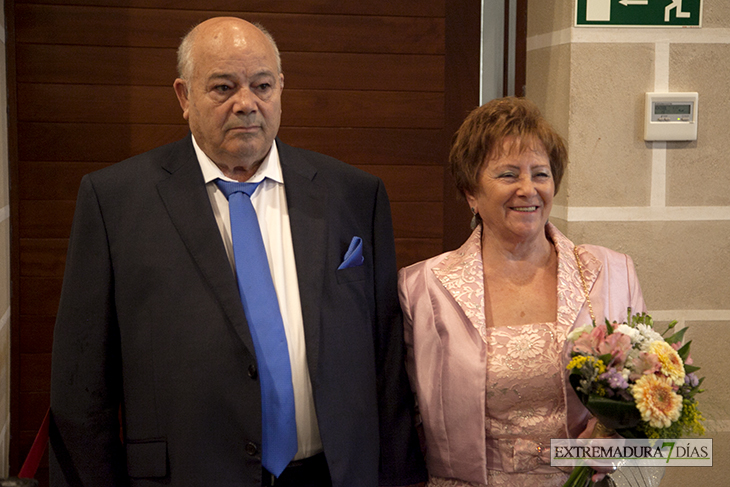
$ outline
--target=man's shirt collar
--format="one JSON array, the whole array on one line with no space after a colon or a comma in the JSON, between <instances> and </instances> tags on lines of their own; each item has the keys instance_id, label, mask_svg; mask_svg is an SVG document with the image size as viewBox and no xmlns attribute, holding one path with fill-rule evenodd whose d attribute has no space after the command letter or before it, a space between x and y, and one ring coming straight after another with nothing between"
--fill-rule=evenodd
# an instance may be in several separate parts
<instances>
[{"instance_id":1,"label":"man's shirt collar","mask_svg":"<svg viewBox=\"0 0 730 487\"><path fill-rule=\"evenodd\" d=\"M271 148L257 171L247 182L259 182L267 178L279 183L283 183L283 177L276 143L274 142ZM217 178L228 181L234 181L224 175L220 168L208 157L198 145L194 136L191 135L193 144L204 178L206 184L213 181Z\"/></svg>"}]
</instances>

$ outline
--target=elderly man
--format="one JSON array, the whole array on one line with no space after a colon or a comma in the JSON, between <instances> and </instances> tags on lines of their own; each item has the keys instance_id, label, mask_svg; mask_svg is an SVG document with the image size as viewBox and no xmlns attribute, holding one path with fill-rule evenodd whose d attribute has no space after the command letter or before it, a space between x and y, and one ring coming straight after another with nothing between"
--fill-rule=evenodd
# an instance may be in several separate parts
<instances>
[{"instance_id":1,"label":"elderly man","mask_svg":"<svg viewBox=\"0 0 730 487\"><path fill-rule=\"evenodd\" d=\"M381 180L331 158L289 146L277 139L284 82L278 50L269 33L238 18L214 18L197 25L182 41L178 55L179 78L173 85L192 135L84 177L78 197L54 339L51 403L51 476L53 485L116 486L350 486L403 485L423 481L424 469L412 421L410 391L404 371L401 317L397 299L394 249L388 199Z\"/></svg>"}]
</instances>

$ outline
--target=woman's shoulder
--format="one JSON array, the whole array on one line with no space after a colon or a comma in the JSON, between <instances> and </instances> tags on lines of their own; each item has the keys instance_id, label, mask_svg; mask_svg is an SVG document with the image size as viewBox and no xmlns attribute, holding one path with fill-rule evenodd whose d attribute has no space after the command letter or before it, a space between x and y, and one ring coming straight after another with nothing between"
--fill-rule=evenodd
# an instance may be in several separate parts
<instances>
[{"instance_id":1,"label":"woman's shoulder","mask_svg":"<svg viewBox=\"0 0 730 487\"><path fill-rule=\"evenodd\" d=\"M579 254L583 256L583 260L592 258L604 264L611 263L633 263L630 256L621 252L600 245L588 244L580 244L576 245L557 229L555 225L548 223L548 232L551 238L560 251L569 253L573 253L573 247L577 248Z\"/></svg>"},{"instance_id":2,"label":"woman's shoulder","mask_svg":"<svg viewBox=\"0 0 730 487\"><path fill-rule=\"evenodd\" d=\"M473 263L474 259L480 258L479 256L481 236L480 227L477 227L466 241L458 248L454 250L445 252L403 268L399 272L402 278L423 275L431 272L435 269L439 272L448 272L455 269L460 269L465 265Z\"/></svg>"},{"instance_id":3,"label":"woman's shoulder","mask_svg":"<svg viewBox=\"0 0 730 487\"><path fill-rule=\"evenodd\" d=\"M404 267L399 270L399 276L403 279L407 278L408 279L423 275L432 271L432 269L440 264L452 254L457 251L449 251L429 258Z\"/></svg>"},{"instance_id":4,"label":"woman's shoulder","mask_svg":"<svg viewBox=\"0 0 730 487\"><path fill-rule=\"evenodd\" d=\"M582 244L577 246L580 249L584 250L592 255L596 258L604 263L626 263L633 262L629 255L606 247L590 244Z\"/></svg>"}]
</instances>

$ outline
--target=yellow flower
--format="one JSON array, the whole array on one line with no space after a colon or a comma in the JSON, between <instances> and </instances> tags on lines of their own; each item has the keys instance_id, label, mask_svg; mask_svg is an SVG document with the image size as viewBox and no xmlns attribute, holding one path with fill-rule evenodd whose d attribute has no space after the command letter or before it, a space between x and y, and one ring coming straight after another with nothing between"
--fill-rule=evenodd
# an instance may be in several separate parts
<instances>
[{"instance_id":1,"label":"yellow flower","mask_svg":"<svg viewBox=\"0 0 730 487\"><path fill-rule=\"evenodd\" d=\"M697 401L685 400L683 410L683 419L686 424L686 429L699 436L705 435L705 428L702 423L705 419L697 407Z\"/></svg>"},{"instance_id":2,"label":"yellow flower","mask_svg":"<svg viewBox=\"0 0 730 487\"><path fill-rule=\"evenodd\" d=\"M651 427L660 428L666 428L679 419L682 409L682 397L674 392L672 388L672 383L669 378L652 374L641 376L632 389L632 393L643 420L649 423Z\"/></svg>"},{"instance_id":3,"label":"yellow flower","mask_svg":"<svg viewBox=\"0 0 730 487\"><path fill-rule=\"evenodd\" d=\"M671 345L663 341L655 341L648 347L648 352L656 355L661 365L661 372L672 380L675 385L679 386L683 385L685 376L684 365L680 357Z\"/></svg>"},{"instance_id":4,"label":"yellow flower","mask_svg":"<svg viewBox=\"0 0 730 487\"><path fill-rule=\"evenodd\" d=\"M569 363L566 368L570 370L574 369L581 369L587 360L589 358L586 356L585 356L580 355L573 357Z\"/></svg>"},{"instance_id":5,"label":"yellow flower","mask_svg":"<svg viewBox=\"0 0 730 487\"><path fill-rule=\"evenodd\" d=\"M606 371L606 367L602 360L596 358L591 356L578 355L578 356L573 357L566 367L568 370L577 369L582 369L584 365L588 365L596 369L598 374L602 374Z\"/></svg>"}]
</instances>

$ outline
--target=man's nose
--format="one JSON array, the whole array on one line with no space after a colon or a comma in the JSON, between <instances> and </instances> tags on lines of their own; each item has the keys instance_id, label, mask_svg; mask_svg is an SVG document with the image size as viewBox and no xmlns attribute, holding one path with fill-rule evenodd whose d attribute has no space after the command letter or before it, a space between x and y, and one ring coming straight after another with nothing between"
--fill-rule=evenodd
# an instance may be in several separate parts
<instances>
[{"instance_id":1,"label":"man's nose","mask_svg":"<svg viewBox=\"0 0 730 487\"><path fill-rule=\"evenodd\" d=\"M232 110L236 113L240 113L247 114L252 112L256 110L257 105L256 104L255 96L250 89L246 88L241 88L234 96L234 103Z\"/></svg>"}]
</instances>

